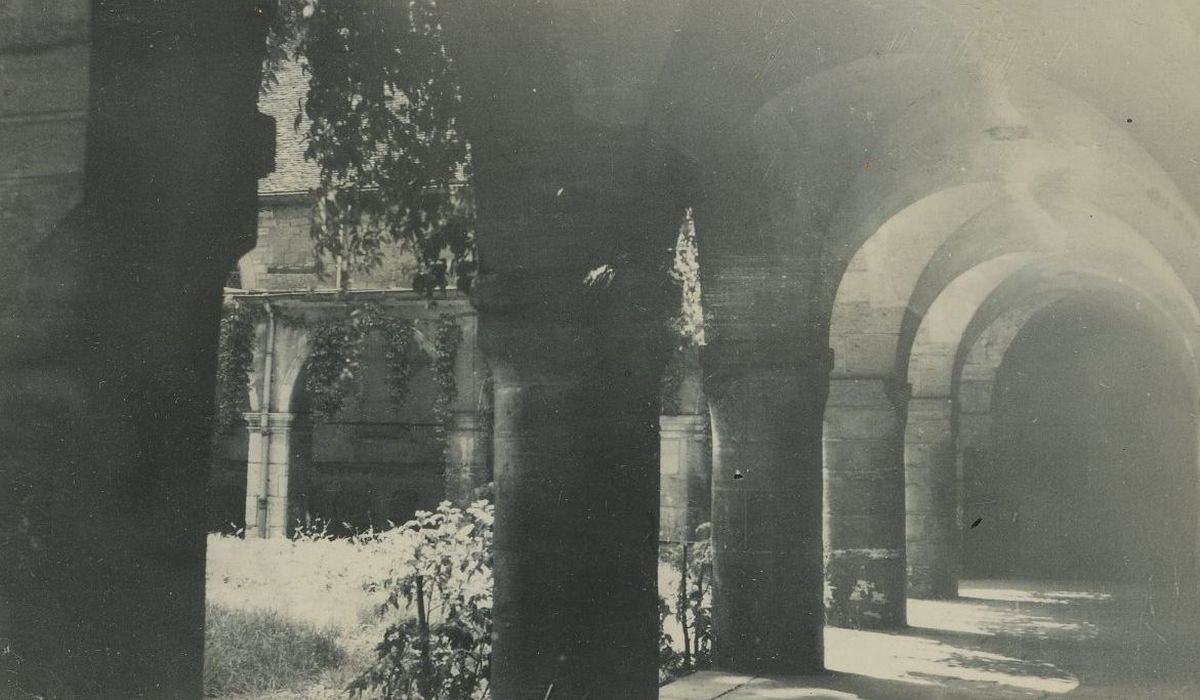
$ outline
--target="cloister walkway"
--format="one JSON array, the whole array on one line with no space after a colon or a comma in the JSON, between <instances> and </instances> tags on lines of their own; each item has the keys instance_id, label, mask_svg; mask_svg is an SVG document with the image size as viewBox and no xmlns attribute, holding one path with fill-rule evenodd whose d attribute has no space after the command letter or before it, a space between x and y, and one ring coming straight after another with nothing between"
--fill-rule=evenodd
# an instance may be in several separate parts
<instances>
[{"instance_id":1,"label":"cloister walkway","mask_svg":"<svg viewBox=\"0 0 1200 700\"><path fill-rule=\"evenodd\" d=\"M950 601L908 600L909 628L902 632L887 633L826 628L826 663L829 675L788 678L759 678L712 672L698 673L662 688L661 700L742 700L757 699L902 700L910 698L1046 697L1095 698L1200 698L1200 673L1196 669L1197 635L1155 610L1143 591L1127 587L1062 583L995 581L963 581L961 598Z\"/></svg>"}]
</instances>

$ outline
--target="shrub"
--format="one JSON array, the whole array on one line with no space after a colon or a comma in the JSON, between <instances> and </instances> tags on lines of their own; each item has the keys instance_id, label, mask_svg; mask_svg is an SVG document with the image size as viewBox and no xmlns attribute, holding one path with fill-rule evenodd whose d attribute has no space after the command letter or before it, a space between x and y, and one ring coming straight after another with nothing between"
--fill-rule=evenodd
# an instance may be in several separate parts
<instances>
[{"instance_id":1,"label":"shrub","mask_svg":"<svg viewBox=\"0 0 1200 700\"><path fill-rule=\"evenodd\" d=\"M368 589L385 591L388 599L381 607L381 615L394 615L397 619L387 626L383 639L376 647L376 662L351 683L349 690L358 698L373 690L372 697L418 700L468 700L488 697L492 624L492 506L481 500L463 511L444 502L433 512L419 511L413 520L398 528L399 535L413 540L411 548L396 548L410 553L395 563L385 579L368 584Z\"/></svg>"},{"instance_id":2,"label":"shrub","mask_svg":"<svg viewBox=\"0 0 1200 700\"><path fill-rule=\"evenodd\" d=\"M206 636L204 668L205 693L208 697L286 690L300 690L315 679L322 671L342 665L346 656L336 642L336 632L290 621L272 611L236 610L209 602L206 609Z\"/></svg>"},{"instance_id":3,"label":"shrub","mask_svg":"<svg viewBox=\"0 0 1200 700\"><path fill-rule=\"evenodd\" d=\"M488 698L492 626L492 506L482 500L463 511L444 502L433 512L418 512L415 519L396 529L365 537L388 545L390 551L402 554L384 579L367 584L367 590L387 592L387 601L380 607L380 615L393 617L376 649L376 661L350 684L349 691L356 697L415 700L480 700ZM664 629L660 635L660 680L667 681L691 671L710 667L712 652L712 550L707 523L697 528L697 542L664 548L663 558L679 574L674 592L659 598L660 625L673 618L679 641Z\"/></svg>"},{"instance_id":4,"label":"shrub","mask_svg":"<svg viewBox=\"0 0 1200 700\"><path fill-rule=\"evenodd\" d=\"M712 660L712 561L711 524L705 523L697 527L696 542L666 545L661 551L661 556L678 574L677 588L673 595L660 597L660 632L659 657L660 681L664 683L689 672L710 667ZM674 618L679 636L678 641L666 629L666 621Z\"/></svg>"}]
</instances>

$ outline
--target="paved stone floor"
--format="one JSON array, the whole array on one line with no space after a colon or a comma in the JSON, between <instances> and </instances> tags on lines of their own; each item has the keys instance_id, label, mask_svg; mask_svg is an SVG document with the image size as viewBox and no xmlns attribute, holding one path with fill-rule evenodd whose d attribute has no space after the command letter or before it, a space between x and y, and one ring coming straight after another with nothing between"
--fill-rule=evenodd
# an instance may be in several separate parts
<instances>
[{"instance_id":1,"label":"paved stone floor","mask_svg":"<svg viewBox=\"0 0 1200 700\"><path fill-rule=\"evenodd\" d=\"M959 601L909 601L909 629L899 633L826 629L826 675L791 678L756 678L713 672L698 673L664 687L660 693L661 700L737 700L760 699L901 700L916 698L1026 697L1200 699L1200 623L1172 618L1154 609L1144 593L1130 588L1073 584L974 581L962 583Z\"/></svg>"}]
</instances>

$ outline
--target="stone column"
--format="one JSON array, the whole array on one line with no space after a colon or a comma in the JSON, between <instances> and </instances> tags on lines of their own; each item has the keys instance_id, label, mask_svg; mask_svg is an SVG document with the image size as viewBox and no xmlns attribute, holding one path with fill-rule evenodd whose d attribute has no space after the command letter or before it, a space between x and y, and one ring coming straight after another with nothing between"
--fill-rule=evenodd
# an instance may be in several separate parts
<instances>
[{"instance_id":1,"label":"stone column","mask_svg":"<svg viewBox=\"0 0 1200 700\"><path fill-rule=\"evenodd\" d=\"M471 293L478 311L481 343L494 378L495 622L491 688L503 700L588 697L639 700L657 697L657 569L660 383L665 362L669 255L685 205L680 190L689 164L648 133L640 85L651 85L609 71L600 83L578 82L573 55L586 37L558 4L445 3L443 22L463 93L462 130L471 143L479 215L477 245L481 273ZM640 36L657 48L664 34L639 32L652 24L624 5L595 13L586 31L611 27L624 44ZM617 119L595 121L586 105L600 105Z\"/></svg>"},{"instance_id":2,"label":"stone column","mask_svg":"<svg viewBox=\"0 0 1200 700\"><path fill-rule=\"evenodd\" d=\"M827 356L803 357L794 346L766 348L747 342L740 347L716 346L706 350L707 387L713 426L712 514L714 558L714 612L716 665L723 670L747 673L776 674L819 672L823 667L823 623L821 560L821 419L830 365Z\"/></svg>"},{"instance_id":3,"label":"stone column","mask_svg":"<svg viewBox=\"0 0 1200 700\"><path fill-rule=\"evenodd\" d=\"M246 537L287 537L291 528L304 517L307 506L307 485L311 463L311 427L306 416L287 413L270 413L264 430L261 413L247 413L245 417L249 433L247 468L246 509ZM266 440L267 474L265 495L263 477L264 442ZM266 528L262 526L264 517Z\"/></svg>"},{"instance_id":4,"label":"stone column","mask_svg":"<svg viewBox=\"0 0 1200 700\"><path fill-rule=\"evenodd\" d=\"M471 502L477 489L488 482L490 475L488 460L488 427L483 422L485 418L479 411L471 409L460 409L452 411L448 437L448 448L445 479L446 498L456 505L465 506Z\"/></svg>"},{"instance_id":5,"label":"stone column","mask_svg":"<svg viewBox=\"0 0 1200 700\"><path fill-rule=\"evenodd\" d=\"M129 0L82 3L50 0L5 5L6 28L0 32L0 118L0 220L7 252L0 266L0 507L0 606L5 646L0 663L0 697L109 698L198 698L202 696L205 610L206 478L208 473L222 281L241 254L254 245L256 175L264 164L255 108L268 18L260 5L239 0L181 3Z\"/></svg>"},{"instance_id":6,"label":"stone column","mask_svg":"<svg viewBox=\"0 0 1200 700\"><path fill-rule=\"evenodd\" d=\"M997 505L991 496L987 470L990 459L991 430L992 426L991 405L996 369L992 366L967 362L963 368L957 390L957 402L954 431L956 472L960 486L958 522L967 525L980 517L989 522L998 517ZM966 534L960 527L959 534L960 541Z\"/></svg>"},{"instance_id":7,"label":"stone column","mask_svg":"<svg viewBox=\"0 0 1200 700\"><path fill-rule=\"evenodd\" d=\"M915 598L956 598L960 572L959 481L953 432L953 401L948 397L914 397L909 401L905 445L906 554L908 570L908 594Z\"/></svg>"},{"instance_id":8,"label":"stone column","mask_svg":"<svg viewBox=\"0 0 1200 700\"><path fill-rule=\"evenodd\" d=\"M906 622L904 427L909 385L882 378L836 378L831 380L824 421L824 470L826 494L826 599L828 623L840 627L883 629L905 626Z\"/></svg>"},{"instance_id":9,"label":"stone column","mask_svg":"<svg viewBox=\"0 0 1200 700\"><path fill-rule=\"evenodd\" d=\"M657 665L658 405L658 364L654 358L656 328L599 317L589 312L553 317L494 317L481 307L481 329L494 375L495 547L495 626L492 685L497 698L591 697L654 698L657 691Z\"/></svg>"},{"instance_id":10,"label":"stone column","mask_svg":"<svg viewBox=\"0 0 1200 700\"><path fill-rule=\"evenodd\" d=\"M955 459L960 491L957 518L960 527L958 532L959 552L962 570L970 570L979 576L981 561L971 543L972 536L986 538L996 522L1011 515L1008 508L997 500L993 483L991 448L992 417L991 402L995 378L995 367L968 362L963 368L957 391L957 411L955 427ZM984 528L976 530L969 526L979 519Z\"/></svg>"},{"instance_id":11,"label":"stone column","mask_svg":"<svg viewBox=\"0 0 1200 700\"><path fill-rule=\"evenodd\" d=\"M454 367L456 396L452 399L450 422L448 427L446 460L444 478L445 498L460 507L468 506L474 499L477 489L491 480L490 453L492 396L488 373L479 341L477 316L473 313L456 318L462 335Z\"/></svg>"},{"instance_id":12,"label":"stone column","mask_svg":"<svg viewBox=\"0 0 1200 700\"><path fill-rule=\"evenodd\" d=\"M660 540L674 542L694 541L697 526L709 519L711 500L710 490L711 448L709 437L709 415L660 415L660 475L661 479Z\"/></svg>"}]
</instances>

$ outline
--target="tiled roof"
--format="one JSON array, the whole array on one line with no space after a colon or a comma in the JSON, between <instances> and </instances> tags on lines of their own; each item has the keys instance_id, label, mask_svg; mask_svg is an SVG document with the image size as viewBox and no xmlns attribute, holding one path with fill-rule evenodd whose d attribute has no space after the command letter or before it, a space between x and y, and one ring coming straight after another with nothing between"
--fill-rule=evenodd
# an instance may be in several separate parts
<instances>
[{"instance_id":1,"label":"tiled roof","mask_svg":"<svg viewBox=\"0 0 1200 700\"><path fill-rule=\"evenodd\" d=\"M268 194L307 192L319 183L319 172L315 163L305 160L303 134L307 126L307 118L300 123L299 128L295 128L296 118L301 112L303 99L307 91L308 77L303 71L299 63L286 62L277 71L278 84L272 87L269 93L259 97L259 110L276 119L276 147L275 172L259 181L259 194Z\"/></svg>"}]
</instances>

